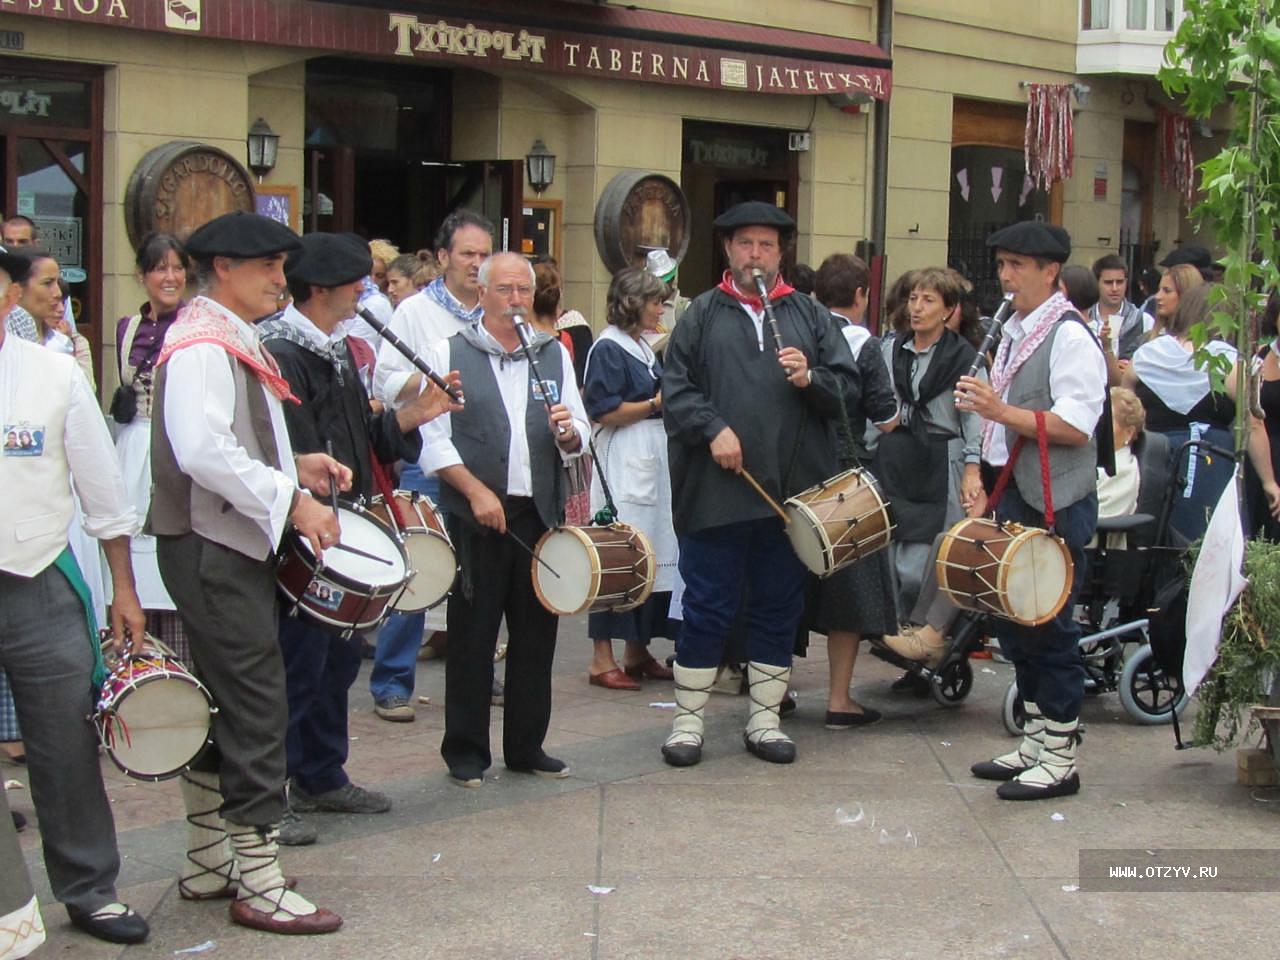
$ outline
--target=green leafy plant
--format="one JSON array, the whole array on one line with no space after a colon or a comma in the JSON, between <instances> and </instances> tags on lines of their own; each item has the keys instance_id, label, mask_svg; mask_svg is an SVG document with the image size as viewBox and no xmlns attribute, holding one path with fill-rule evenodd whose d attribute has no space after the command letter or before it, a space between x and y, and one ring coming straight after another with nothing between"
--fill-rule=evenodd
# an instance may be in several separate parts
<instances>
[{"instance_id":1,"label":"green leafy plant","mask_svg":"<svg viewBox=\"0 0 1280 960\"><path fill-rule=\"evenodd\" d=\"M1233 745L1249 728L1248 708L1265 700L1269 689L1280 675L1280 544L1256 539L1246 545L1244 570L1250 584L1224 620L1223 631L1216 662L1197 692L1200 707L1194 724L1194 740L1197 745L1210 745L1221 751Z\"/></svg>"},{"instance_id":2,"label":"green leafy plant","mask_svg":"<svg viewBox=\"0 0 1280 960\"><path fill-rule=\"evenodd\" d=\"M1227 248L1222 297L1208 322L1191 333L1198 347L1214 336L1235 343L1241 358L1251 357L1256 349L1256 331L1251 319L1260 312L1268 292L1280 286L1280 233L1271 227L1280 211L1280 0L1184 0L1185 18L1164 51L1166 64L1157 75L1167 95L1181 100L1189 116L1203 118L1229 103L1233 122L1224 148L1201 164L1201 199L1192 212L1198 220L1211 222L1219 241ZM1236 396L1236 446L1243 453L1247 440L1248 378L1241 377ZM1199 351L1198 360L1208 364L1216 378L1226 372Z\"/></svg>"}]
</instances>

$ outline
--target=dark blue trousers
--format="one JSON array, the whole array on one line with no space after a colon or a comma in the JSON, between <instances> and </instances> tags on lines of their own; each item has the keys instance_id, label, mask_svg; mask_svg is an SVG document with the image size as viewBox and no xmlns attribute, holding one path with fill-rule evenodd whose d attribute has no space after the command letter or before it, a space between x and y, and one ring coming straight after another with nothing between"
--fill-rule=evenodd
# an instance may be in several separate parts
<instances>
[{"instance_id":1,"label":"dark blue trousers","mask_svg":"<svg viewBox=\"0 0 1280 960\"><path fill-rule=\"evenodd\" d=\"M1019 692L1025 700L1033 701L1048 719L1066 723L1078 718L1083 697L1084 673L1077 647L1082 631L1073 616L1076 599L1086 576L1086 560L1084 548L1096 531L1098 507L1096 493L1091 494L1064 509L1056 509L1055 524L1057 534L1067 543L1074 566L1073 582L1065 605L1055 618L1038 627L1027 627L1003 620L997 625L1001 650L1014 665ZM1011 483L997 509L997 519L1045 528L1043 514L1026 504Z\"/></svg>"},{"instance_id":2,"label":"dark blue trousers","mask_svg":"<svg viewBox=\"0 0 1280 960\"><path fill-rule=\"evenodd\" d=\"M359 636L344 639L336 633L298 616L291 617L281 614L279 640L285 666L288 707L286 746L288 775L306 792L314 795L340 788L348 782L344 767L349 751L348 720L348 692L359 672L361 660Z\"/></svg>"},{"instance_id":3,"label":"dark blue trousers","mask_svg":"<svg viewBox=\"0 0 1280 960\"><path fill-rule=\"evenodd\" d=\"M746 626L745 654L748 660L780 667L791 665L796 627L803 610L806 569L792 549L780 519L770 518L724 525L681 537L679 567L686 586L683 602L683 626L677 648L677 662L686 668L712 668L721 664L723 651L741 604Z\"/></svg>"}]
</instances>

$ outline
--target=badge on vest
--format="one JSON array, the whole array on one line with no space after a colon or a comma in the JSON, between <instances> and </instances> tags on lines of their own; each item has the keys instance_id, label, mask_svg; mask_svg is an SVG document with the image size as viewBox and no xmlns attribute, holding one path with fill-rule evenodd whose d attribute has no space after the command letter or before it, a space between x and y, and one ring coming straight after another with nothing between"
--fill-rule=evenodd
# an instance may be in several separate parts
<instances>
[{"instance_id":1,"label":"badge on vest","mask_svg":"<svg viewBox=\"0 0 1280 960\"><path fill-rule=\"evenodd\" d=\"M45 430L43 425L24 424L3 425L3 456L8 457L39 457L43 455Z\"/></svg>"},{"instance_id":2,"label":"badge on vest","mask_svg":"<svg viewBox=\"0 0 1280 960\"><path fill-rule=\"evenodd\" d=\"M531 378L531 391L533 400L539 403L544 403L542 386L540 382ZM553 405L560 402L560 397L559 384L553 381L547 381L546 385L550 393L550 401Z\"/></svg>"}]
</instances>

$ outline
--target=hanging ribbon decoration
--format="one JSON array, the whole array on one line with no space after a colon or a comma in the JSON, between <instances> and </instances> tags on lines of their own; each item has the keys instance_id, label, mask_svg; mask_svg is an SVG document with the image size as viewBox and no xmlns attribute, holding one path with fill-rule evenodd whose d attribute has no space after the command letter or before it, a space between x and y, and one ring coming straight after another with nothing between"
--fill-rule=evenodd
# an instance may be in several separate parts
<instances>
[{"instance_id":1,"label":"hanging ribbon decoration","mask_svg":"<svg viewBox=\"0 0 1280 960\"><path fill-rule=\"evenodd\" d=\"M1189 207L1195 200L1194 168L1195 164L1192 147L1192 124L1188 116L1157 107L1160 179L1163 186L1175 190L1186 202Z\"/></svg>"},{"instance_id":2,"label":"hanging ribbon decoration","mask_svg":"<svg viewBox=\"0 0 1280 960\"><path fill-rule=\"evenodd\" d=\"M1071 107L1072 86L1068 84L1061 85L1029 83L1027 117L1024 138L1024 155L1027 175L1038 188L1046 189L1055 182L1069 178L1073 171L1074 143L1073 117Z\"/></svg>"}]
</instances>

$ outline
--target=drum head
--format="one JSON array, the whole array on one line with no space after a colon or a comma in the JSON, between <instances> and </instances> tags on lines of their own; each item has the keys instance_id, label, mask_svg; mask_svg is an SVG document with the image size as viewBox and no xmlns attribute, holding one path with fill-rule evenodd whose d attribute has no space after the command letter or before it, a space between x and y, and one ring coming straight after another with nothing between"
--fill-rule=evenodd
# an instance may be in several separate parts
<instances>
[{"instance_id":1,"label":"drum head","mask_svg":"<svg viewBox=\"0 0 1280 960\"><path fill-rule=\"evenodd\" d=\"M822 525L808 508L793 501L788 501L784 508L791 521L787 526L787 533L795 553L809 571L818 576L826 575L830 566L830 545Z\"/></svg>"},{"instance_id":2,"label":"drum head","mask_svg":"<svg viewBox=\"0 0 1280 960\"><path fill-rule=\"evenodd\" d=\"M544 605L552 612L562 615L575 614L586 608L598 592L599 566L594 546L571 527L548 532L541 540L536 550L537 555L546 565L533 560L533 575L536 590ZM547 567L554 569L554 574Z\"/></svg>"},{"instance_id":3,"label":"drum head","mask_svg":"<svg viewBox=\"0 0 1280 960\"><path fill-rule=\"evenodd\" d=\"M210 722L210 706L203 692L192 682L175 677L158 676L146 679L123 694L116 707L115 742L111 752L118 765L133 776L147 779L177 774L196 757L208 738Z\"/></svg>"},{"instance_id":4,"label":"drum head","mask_svg":"<svg viewBox=\"0 0 1280 960\"><path fill-rule=\"evenodd\" d=\"M1056 539L1041 531L1033 530L1022 533L1011 551L1006 587L1006 602L1015 620L1024 623L1041 623L1053 616L1059 608L1064 597L1064 586L1070 583L1071 572L1068 566L1068 555Z\"/></svg>"},{"instance_id":5,"label":"drum head","mask_svg":"<svg viewBox=\"0 0 1280 960\"><path fill-rule=\"evenodd\" d=\"M373 587L392 586L403 582L407 575L404 556L395 542L383 527L362 513L343 507L339 507L340 542L380 558L386 562L370 559L333 547L326 549L323 556L325 569L353 582ZM309 542L301 540L300 547L306 555L312 555Z\"/></svg>"},{"instance_id":6,"label":"drum head","mask_svg":"<svg viewBox=\"0 0 1280 960\"><path fill-rule=\"evenodd\" d=\"M404 543L414 575L404 590L393 603L393 608L402 612L418 612L436 605L445 599L452 588L456 574L456 559L453 550L445 540L436 534L423 534L410 535Z\"/></svg>"}]
</instances>

